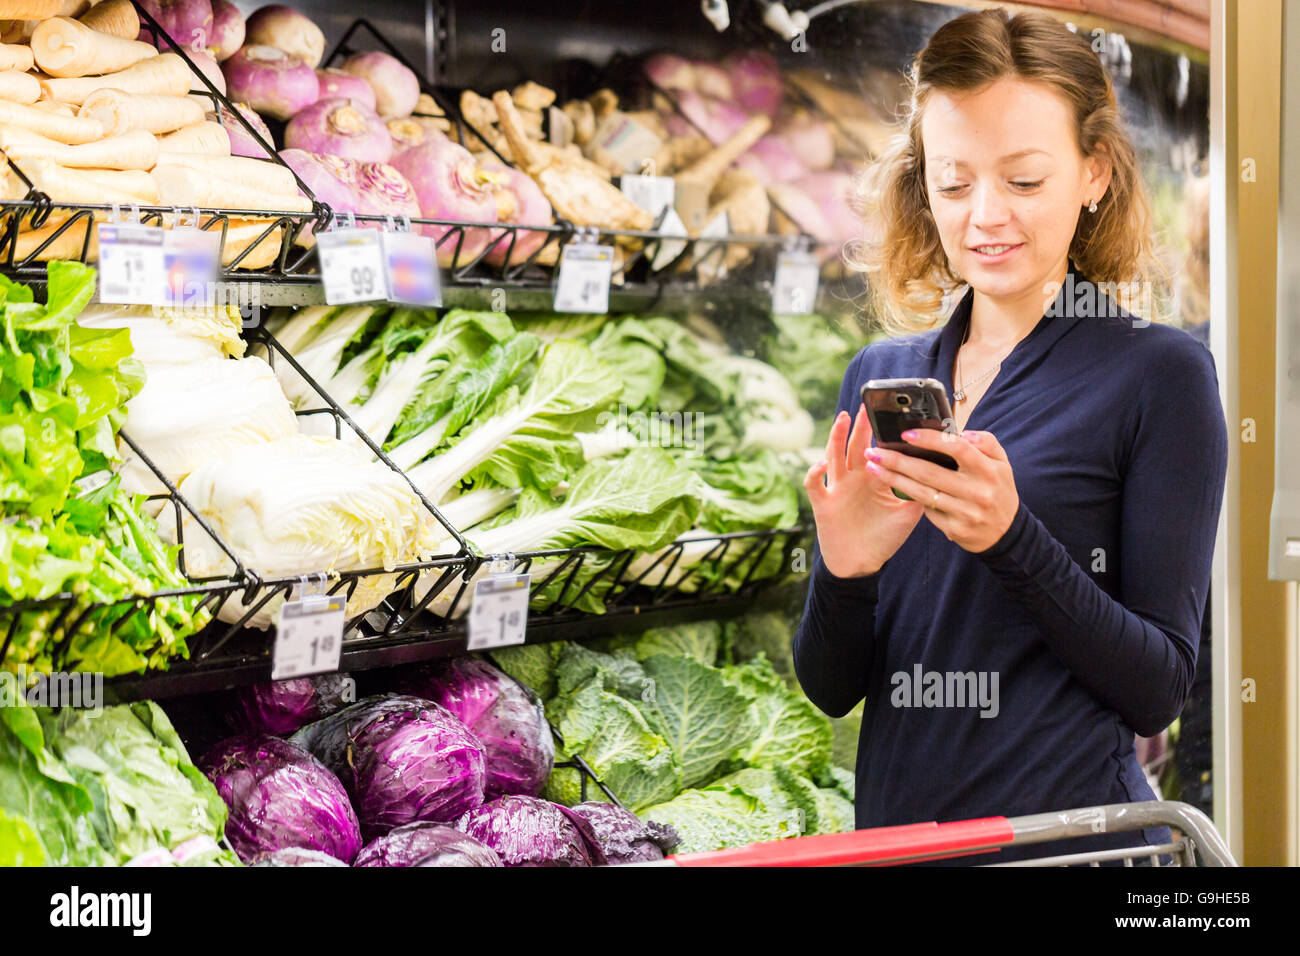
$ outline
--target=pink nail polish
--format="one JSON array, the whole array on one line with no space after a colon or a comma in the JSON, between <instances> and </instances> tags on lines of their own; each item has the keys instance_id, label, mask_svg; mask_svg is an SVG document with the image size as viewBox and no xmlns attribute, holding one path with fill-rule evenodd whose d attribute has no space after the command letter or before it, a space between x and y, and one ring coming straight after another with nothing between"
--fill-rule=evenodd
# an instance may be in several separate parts
<instances>
[{"instance_id":1,"label":"pink nail polish","mask_svg":"<svg viewBox=\"0 0 1300 956\"><path fill-rule=\"evenodd\" d=\"M917 431L914 429L909 429L902 432L902 437L907 440L913 439L917 437Z\"/></svg>"},{"instance_id":2,"label":"pink nail polish","mask_svg":"<svg viewBox=\"0 0 1300 956\"><path fill-rule=\"evenodd\" d=\"M874 448L867 450L866 454L867 458L874 462L880 462L882 457L879 451Z\"/></svg>"}]
</instances>

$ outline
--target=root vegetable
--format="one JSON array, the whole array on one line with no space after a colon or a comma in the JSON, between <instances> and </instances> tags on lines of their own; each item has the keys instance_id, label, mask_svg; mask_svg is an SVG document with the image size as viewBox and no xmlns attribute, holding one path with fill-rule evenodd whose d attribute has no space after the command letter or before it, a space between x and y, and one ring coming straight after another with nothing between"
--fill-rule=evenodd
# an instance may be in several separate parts
<instances>
[{"instance_id":1,"label":"root vegetable","mask_svg":"<svg viewBox=\"0 0 1300 956\"><path fill-rule=\"evenodd\" d=\"M513 102L521 112L529 110L540 111L550 106L555 102L556 96L555 92L530 80L514 89L511 94Z\"/></svg>"},{"instance_id":2,"label":"root vegetable","mask_svg":"<svg viewBox=\"0 0 1300 956\"><path fill-rule=\"evenodd\" d=\"M114 89L129 93L183 95L189 91L192 81L192 74L182 58L174 53L163 53L137 63L127 69L102 76L73 78L51 78L40 81L48 98L79 106L91 95L101 89Z\"/></svg>"},{"instance_id":3,"label":"root vegetable","mask_svg":"<svg viewBox=\"0 0 1300 956\"><path fill-rule=\"evenodd\" d=\"M232 155L245 156L255 158L266 158L269 154L230 111L221 106L221 118L229 138ZM236 102L234 108L273 150L274 142L269 129L259 115L248 104Z\"/></svg>"},{"instance_id":4,"label":"root vegetable","mask_svg":"<svg viewBox=\"0 0 1300 956\"><path fill-rule=\"evenodd\" d=\"M325 48L325 37L319 27L303 14L289 7L281 5L273 5L260 8L247 18L245 25L245 43L249 45L264 45L274 47L298 58L313 70L320 64Z\"/></svg>"},{"instance_id":5,"label":"root vegetable","mask_svg":"<svg viewBox=\"0 0 1300 956\"><path fill-rule=\"evenodd\" d=\"M655 85L667 90L694 90L696 86L694 64L686 58L671 53L663 53L650 56L643 62L643 70Z\"/></svg>"},{"instance_id":6,"label":"root vegetable","mask_svg":"<svg viewBox=\"0 0 1300 956\"><path fill-rule=\"evenodd\" d=\"M833 134L829 125L804 112L782 125L777 134L789 147L802 165L811 171L829 169L834 160L836 149Z\"/></svg>"},{"instance_id":7,"label":"root vegetable","mask_svg":"<svg viewBox=\"0 0 1300 956\"><path fill-rule=\"evenodd\" d=\"M727 71L722 67L716 64L708 62L696 61L693 65L695 84L695 90L700 94L723 100L732 100L734 93L731 78Z\"/></svg>"},{"instance_id":8,"label":"root vegetable","mask_svg":"<svg viewBox=\"0 0 1300 956\"><path fill-rule=\"evenodd\" d=\"M246 103L258 112L280 120L288 120L295 114L319 100L319 84L314 68L297 56L273 47L262 45L244 46L221 65L227 84L229 95L233 100Z\"/></svg>"},{"instance_id":9,"label":"root vegetable","mask_svg":"<svg viewBox=\"0 0 1300 956\"><path fill-rule=\"evenodd\" d=\"M0 5L0 20L29 21L41 20L60 15L64 4L64 0L4 0Z\"/></svg>"},{"instance_id":10,"label":"root vegetable","mask_svg":"<svg viewBox=\"0 0 1300 956\"><path fill-rule=\"evenodd\" d=\"M494 192L498 203L498 222L520 225L551 225L553 218L551 206L535 182L526 174L495 161L490 161L483 166L489 171L498 175L503 179ZM513 241L507 231L502 230L493 235L493 239L499 239L486 255L486 262L498 268L508 263L512 265L525 261L551 237L548 232L519 231L514 234Z\"/></svg>"},{"instance_id":11,"label":"root vegetable","mask_svg":"<svg viewBox=\"0 0 1300 956\"><path fill-rule=\"evenodd\" d=\"M157 164L185 166L218 179L231 180L273 195L293 195L299 188L291 170L267 160L240 157L199 155L159 151Z\"/></svg>"},{"instance_id":12,"label":"root vegetable","mask_svg":"<svg viewBox=\"0 0 1300 956\"><path fill-rule=\"evenodd\" d=\"M39 81L27 73L15 71L2 71L0 75L0 99L23 104L33 104L39 99L41 92Z\"/></svg>"},{"instance_id":13,"label":"root vegetable","mask_svg":"<svg viewBox=\"0 0 1300 956\"><path fill-rule=\"evenodd\" d=\"M149 44L101 33L73 19L65 17L57 17L43 22L34 30L31 40L31 47L35 61L42 71L54 77L78 77L118 72L128 68L145 59L158 56L158 51Z\"/></svg>"},{"instance_id":14,"label":"root vegetable","mask_svg":"<svg viewBox=\"0 0 1300 956\"><path fill-rule=\"evenodd\" d=\"M144 130L156 134L166 133L204 121L204 110L196 100L186 96L174 96L124 93L114 89L102 89L87 98L78 111L78 117L89 117L99 121L107 135L115 135L132 130Z\"/></svg>"},{"instance_id":15,"label":"root vegetable","mask_svg":"<svg viewBox=\"0 0 1300 956\"><path fill-rule=\"evenodd\" d=\"M254 184L214 178L189 167L159 163L153 170L153 175L158 184L162 204L184 207L194 206L225 209L268 209L274 211L308 212L312 204L304 197L296 195L268 194Z\"/></svg>"},{"instance_id":16,"label":"root vegetable","mask_svg":"<svg viewBox=\"0 0 1300 956\"><path fill-rule=\"evenodd\" d=\"M723 61L723 66L729 75L735 103L746 113L760 113L774 120L780 109L783 97L783 89L780 70L774 57L764 49L755 49L730 56Z\"/></svg>"},{"instance_id":17,"label":"root vegetable","mask_svg":"<svg viewBox=\"0 0 1300 956\"><path fill-rule=\"evenodd\" d=\"M86 169L147 170L152 168L157 161L159 146L154 136L142 129L79 145L66 145L18 127L0 127L0 146L15 161L26 159L49 159L63 166Z\"/></svg>"},{"instance_id":18,"label":"root vegetable","mask_svg":"<svg viewBox=\"0 0 1300 956\"><path fill-rule=\"evenodd\" d=\"M67 168L47 159L32 159L19 164L23 171L37 188L56 202L79 204L83 203L156 204L159 197L158 188L149 174L140 170L118 171L97 170L93 171Z\"/></svg>"},{"instance_id":19,"label":"root vegetable","mask_svg":"<svg viewBox=\"0 0 1300 956\"><path fill-rule=\"evenodd\" d=\"M235 258L247 250L248 254L235 268L248 270L266 268L277 262L285 229L283 224L270 229L275 220L255 220L231 218L228 225L221 256L222 266L233 266Z\"/></svg>"},{"instance_id":20,"label":"root vegetable","mask_svg":"<svg viewBox=\"0 0 1300 956\"><path fill-rule=\"evenodd\" d=\"M767 135L759 139L747 153L737 159L737 165L750 170L765 184L788 182L799 178L809 172L809 168L803 164L786 139L776 135Z\"/></svg>"},{"instance_id":21,"label":"root vegetable","mask_svg":"<svg viewBox=\"0 0 1300 956\"><path fill-rule=\"evenodd\" d=\"M67 117L47 110L0 100L0 123L18 126L65 144L79 144L92 142L104 138L104 129L98 121L90 118Z\"/></svg>"},{"instance_id":22,"label":"root vegetable","mask_svg":"<svg viewBox=\"0 0 1300 956\"><path fill-rule=\"evenodd\" d=\"M214 156L231 156L231 142L227 130L218 123L209 120L184 127L156 139L158 149L167 151Z\"/></svg>"},{"instance_id":23,"label":"root vegetable","mask_svg":"<svg viewBox=\"0 0 1300 956\"><path fill-rule=\"evenodd\" d=\"M431 137L425 144L400 151L391 164L411 183L419 203L420 215L425 218L463 222L492 223L497 221L497 204L494 191L499 182L498 177L481 168L467 150L446 138ZM463 263L482 253L493 234L486 228L465 229L462 237L451 237L438 247L439 262L445 267L451 267L458 240L462 242L458 260ZM438 243L454 228L449 226L424 225L420 230Z\"/></svg>"},{"instance_id":24,"label":"root vegetable","mask_svg":"<svg viewBox=\"0 0 1300 956\"><path fill-rule=\"evenodd\" d=\"M139 0L140 6L150 14L158 24L176 44L187 49L200 49L208 45L208 38L213 26L213 13L210 0ZM152 43L165 42L155 36L150 28L143 23L137 39Z\"/></svg>"},{"instance_id":25,"label":"root vegetable","mask_svg":"<svg viewBox=\"0 0 1300 956\"><path fill-rule=\"evenodd\" d=\"M2 43L0 47L0 69L24 72L31 70L34 65L34 58L30 47L25 45Z\"/></svg>"},{"instance_id":26,"label":"root vegetable","mask_svg":"<svg viewBox=\"0 0 1300 956\"><path fill-rule=\"evenodd\" d=\"M321 99L330 98L341 98L357 100L365 105L372 111L376 110L376 98L374 89L364 77L354 75L337 68L316 69Z\"/></svg>"},{"instance_id":27,"label":"root vegetable","mask_svg":"<svg viewBox=\"0 0 1300 956\"><path fill-rule=\"evenodd\" d=\"M224 96L227 92L227 86L225 77L217 60L206 52L200 51L189 51L188 56L202 74L207 77L214 87ZM206 96L202 98L206 109L211 109L212 99ZM203 89L202 84L196 82L193 85L195 89Z\"/></svg>"},{"instance_id":28,"label":"root vegetable","mask_svg":"<svg viewBox=\"0 0 1300 956\"><path fill-rule=\"evenodd\" d=\"M80 22L94 30L124 39L135 39L140 33L139 16L130 0L102 0L77 18Z\"/></svg>"},{"instance_id":29,"label":"root vegetable","mask_svg":"<svg viewBox=\"0 0 1300 956\"><path fill-rule=\"evenodd\" d=\"M419 80L414 73L391 55L377 51L350 56L341 66L345 72L366 79L374 90L378 115L385 120L410 115L415 108L420 96Z\"/></svg>"},{"instance_id":30,"label":"root vegetable","mask_svg":"<svg viewBox=\"0 0 1300 956\"><path fill-rule=\"evenodd\" d=\"M374 112L358 101L333 98L319 101L296 114L286 126L284 139L286 148L298 149L366 162L387 162L393 153L393 139L384 123Z\"/></svg>"},{"instance_id":31,"label":"root vegetable","mask_svg":"<svg viewBox=\"0 0 1300 956\"><path fill-rule=\"evenodd\" d=\"M37 261L64 260L74 259L94 263L98 257L97 231L93 219L84 218L63 228L68 222L67 218L49 222L40 229L23 231L18 234L14 251L15 261L19 262L33 255ZM38 248L46 241L49 245L37 252Z\"/></svg>"},{"instance_id":32,"label":"root vegetable","mask_svg":"<svg viewBox=\"0 0 1300 956\"><path fill-rule=\"evenodd\" d=\"M741 128L724 143L716 147L707 154L676 175L678 180L712 184L739 156L752 147L770 126L770 121L764 114L749 118Z\"/></svg>"},{"instance_id":33,"label":"root vegetable","mask_svg":"<svg viewBox=\"0 0 1300 956\"><path fill-rule=\"evenodd\" d=\"M212 0L213 24L208 39L208 45L217 61L223 61L232 56L244 44L246 33L244 17L235 5L225 0Z\"/></svg>"}]
</instances>

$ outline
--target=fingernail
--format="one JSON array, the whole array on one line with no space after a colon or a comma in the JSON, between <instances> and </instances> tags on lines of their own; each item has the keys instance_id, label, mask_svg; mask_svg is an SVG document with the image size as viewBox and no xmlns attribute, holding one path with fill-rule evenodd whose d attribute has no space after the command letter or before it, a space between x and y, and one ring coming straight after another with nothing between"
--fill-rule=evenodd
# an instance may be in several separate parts
<instances>
[{"instance_id":1,"label":"fingernail","mask_svg":"<svg viewBox=\"0 0 1300 956\"><path fill-rule=\"evenodd\" d=\"M826 467L827 463L826 461L820 461L817 466L817 467L821 468L822 467Z\"/></svg>"},{"instance_id":2,"label":"fingernail","mask_svg":"<svg viewBox=\"0 0 1300 956\"><path fill-rule=\"evenodd\" d=\"M980 433L976 432L971 432L969 433L965 433L965 437L970 441L975 442L980 442Z\"/></svg>"},{"instance_id":3,"label":"fingernail","mask_svg":"<svg viewBox=\"0 0 1300 956\"><path fill-rule=\"evenodd\" d=\"M874 473L880 473L882 468L873 461L869 461L865 464L867 469Z\"/></svg>"},{"instance_id":4,"label":"fingernail","mask_svg":"<svg viewBox=\"0 0 1300 956\"><path fill-rule=\"evenodd\" d=\"M882 460L882 457L879 451L873 448L867 450L866 455L872 462L878 462Z\"/></svg>"},{"instance_id":5,"label":"fingernail","mask_svg":"<svg viewBox=\"0 0 1300 956\"><path fill-rule=\"evenodd\" d=\"M916 438L918 433L916 429L909 429L902 432L902 437L907 440L910 440Z\"/></svg>"}]
</instances>

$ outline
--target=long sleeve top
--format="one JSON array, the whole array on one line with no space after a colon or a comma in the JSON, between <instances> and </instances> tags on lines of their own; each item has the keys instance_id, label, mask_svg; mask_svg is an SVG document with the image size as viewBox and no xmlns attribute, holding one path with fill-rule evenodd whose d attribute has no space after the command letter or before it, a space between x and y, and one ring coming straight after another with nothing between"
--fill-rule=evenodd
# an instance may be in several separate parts
<instances>
[{"instance_id":1,"label":"long sleeve top","mask_svg":"<svg viewBox=\"0 0 1300 956\"><path fill-rule=\"evenodd\" d=\"M1177 718L1194 676L1227 464L1227 431L1212 357L1206 346L1179 328L1141 322L1106 297L1070 263L1068 279L1032 332L1015 346L973 411L967 429L990 431L1007 451L1021 503L1002 539L981 553L966 552L923 516L902 546L875 575L843 579L829 573L815 549L805 610L794 644L796 673L810 700L835 717L865 700L856 771L857 828L1026 814L1155 799L1136 761L1133 733L1152 736ZM844 378L838 408L856 414L862 385L871 378L934 377L952 393L952 363L969 321L974 292L968 289L943 328L872 344L856 355ZM999 859L1164 842L1167 828L1112 833L1044 846L1003 850ZM985 854L955 863L991 862Z\"/></svg>"}]
</instances>

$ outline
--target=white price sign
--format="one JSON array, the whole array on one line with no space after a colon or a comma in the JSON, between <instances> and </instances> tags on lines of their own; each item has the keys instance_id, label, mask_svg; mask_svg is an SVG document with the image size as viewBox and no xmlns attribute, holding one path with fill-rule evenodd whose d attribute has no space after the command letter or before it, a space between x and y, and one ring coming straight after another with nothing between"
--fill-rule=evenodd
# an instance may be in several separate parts
<instances>
[{"instance_id":1,"label":"white price sign","mask_svg":"<svg viewBox=\"0 0 1300 956\"><path fill-rule=\"evenodd\" d=\"M415 232L385 231L382 235L389 302L428 307L442 306L441 282L433 239Z\"/></svg>"},{"instance_id":2,"label":"white price sign","mask_svg":"<svg viewBox=\"0 0 1300 956\"><path fill-rule=\"evenodd\" d=\"M167 304L178 307L199 307L212 305L215 300L215 284L218 276L221 238L219 231L210 230L206 231L191 227L176 227L166 233L163 246L166 281L165 297Z\"/></svg>"},{"instance_id":3,"label":"white price sign","mask_svg":"<svg viewBox=\"0 0 1300 956\"><path fill-rule=\"evenodd\" d=\"M342 228L321 233L316 236L319 251L320 267L325 299L328 305L337 305L386 300L388 295L386 259L379 233L374 230L355 228Z\"/></svg>"},{"instance_id":4,"label":"white price sign","mask_svg":"<svg viewBox=\"0 0 1300 956\"><path fill-rule=\"evenodd\" d=\"M529 573L498 574L477 582L468 618L468 651L475 651L524 644L529 598Z\"/></svg>"},{"instance_id":5,"label":"white price sign","mask_svg":"<svg viewBox=\"0 0 1300 956\"><path fill-rule=\"evenodd\" d=\"M779 253L773 286L773 313L779 315L808 314L813 311L819 284L819 268L815 255L806 251L787 251Z\"/></svg>"},{"instance_id":6,"label":"white price sign","mask_svg":"<svg viewBox=\"0 0 1300 956\"><path fill-rule=\"evenodd\" d=\"M661 241L658 249L654 254L651 266L652 271L659 271L677 259L685 249L687 245L685 239L680 240L666 239ZM688 231L676 210L670 208L659 230L660 235L688 237Z\"/></svg>"},{"instance_id":7,"label":"white price sign","mask_svg":"<svg viewBox=\"0 0 1300 956\"><path fill-rule=\"evenodd\" d=\"M620 176L620 189L632 201L657 219L664 209L672 206L675 200L675 180L671 177L628 174Z\"/></svg>"},{"instance_id":8,"label":"white price sign","mask_svg":"<svg viewBox=\"0 0 1300 956\"><path fill-rule=\"evenodd\" d=\"M609 290L612 277L614 246L580 243L564 247L554 299L553 310L559 312L601 314L609 311Z\"/></svg>"},{"instance_id":9,"label":"white price sign","mask_svg":"<svg viewBox=\"0 0 1300 956\"><path fill-rule=\"evenodd\" d=\"M165 303L167 286L164 248L165 232L162 228L132 223L102 223L97 226L99 249L99 302L114 304L160 305Z\"/></svg>"},{"instance_id":10,"label":"white price sign","mask_svg":"<svg viewBox=\"0 0 1300 956\"><path fill-rule=\"evenodd\" d=\"M281 608L273 650L272 679L277 680L337 671L339 666L346 602L344 595L324 595L316 594L285 602Z\"/></svg>"}]
</instances>

